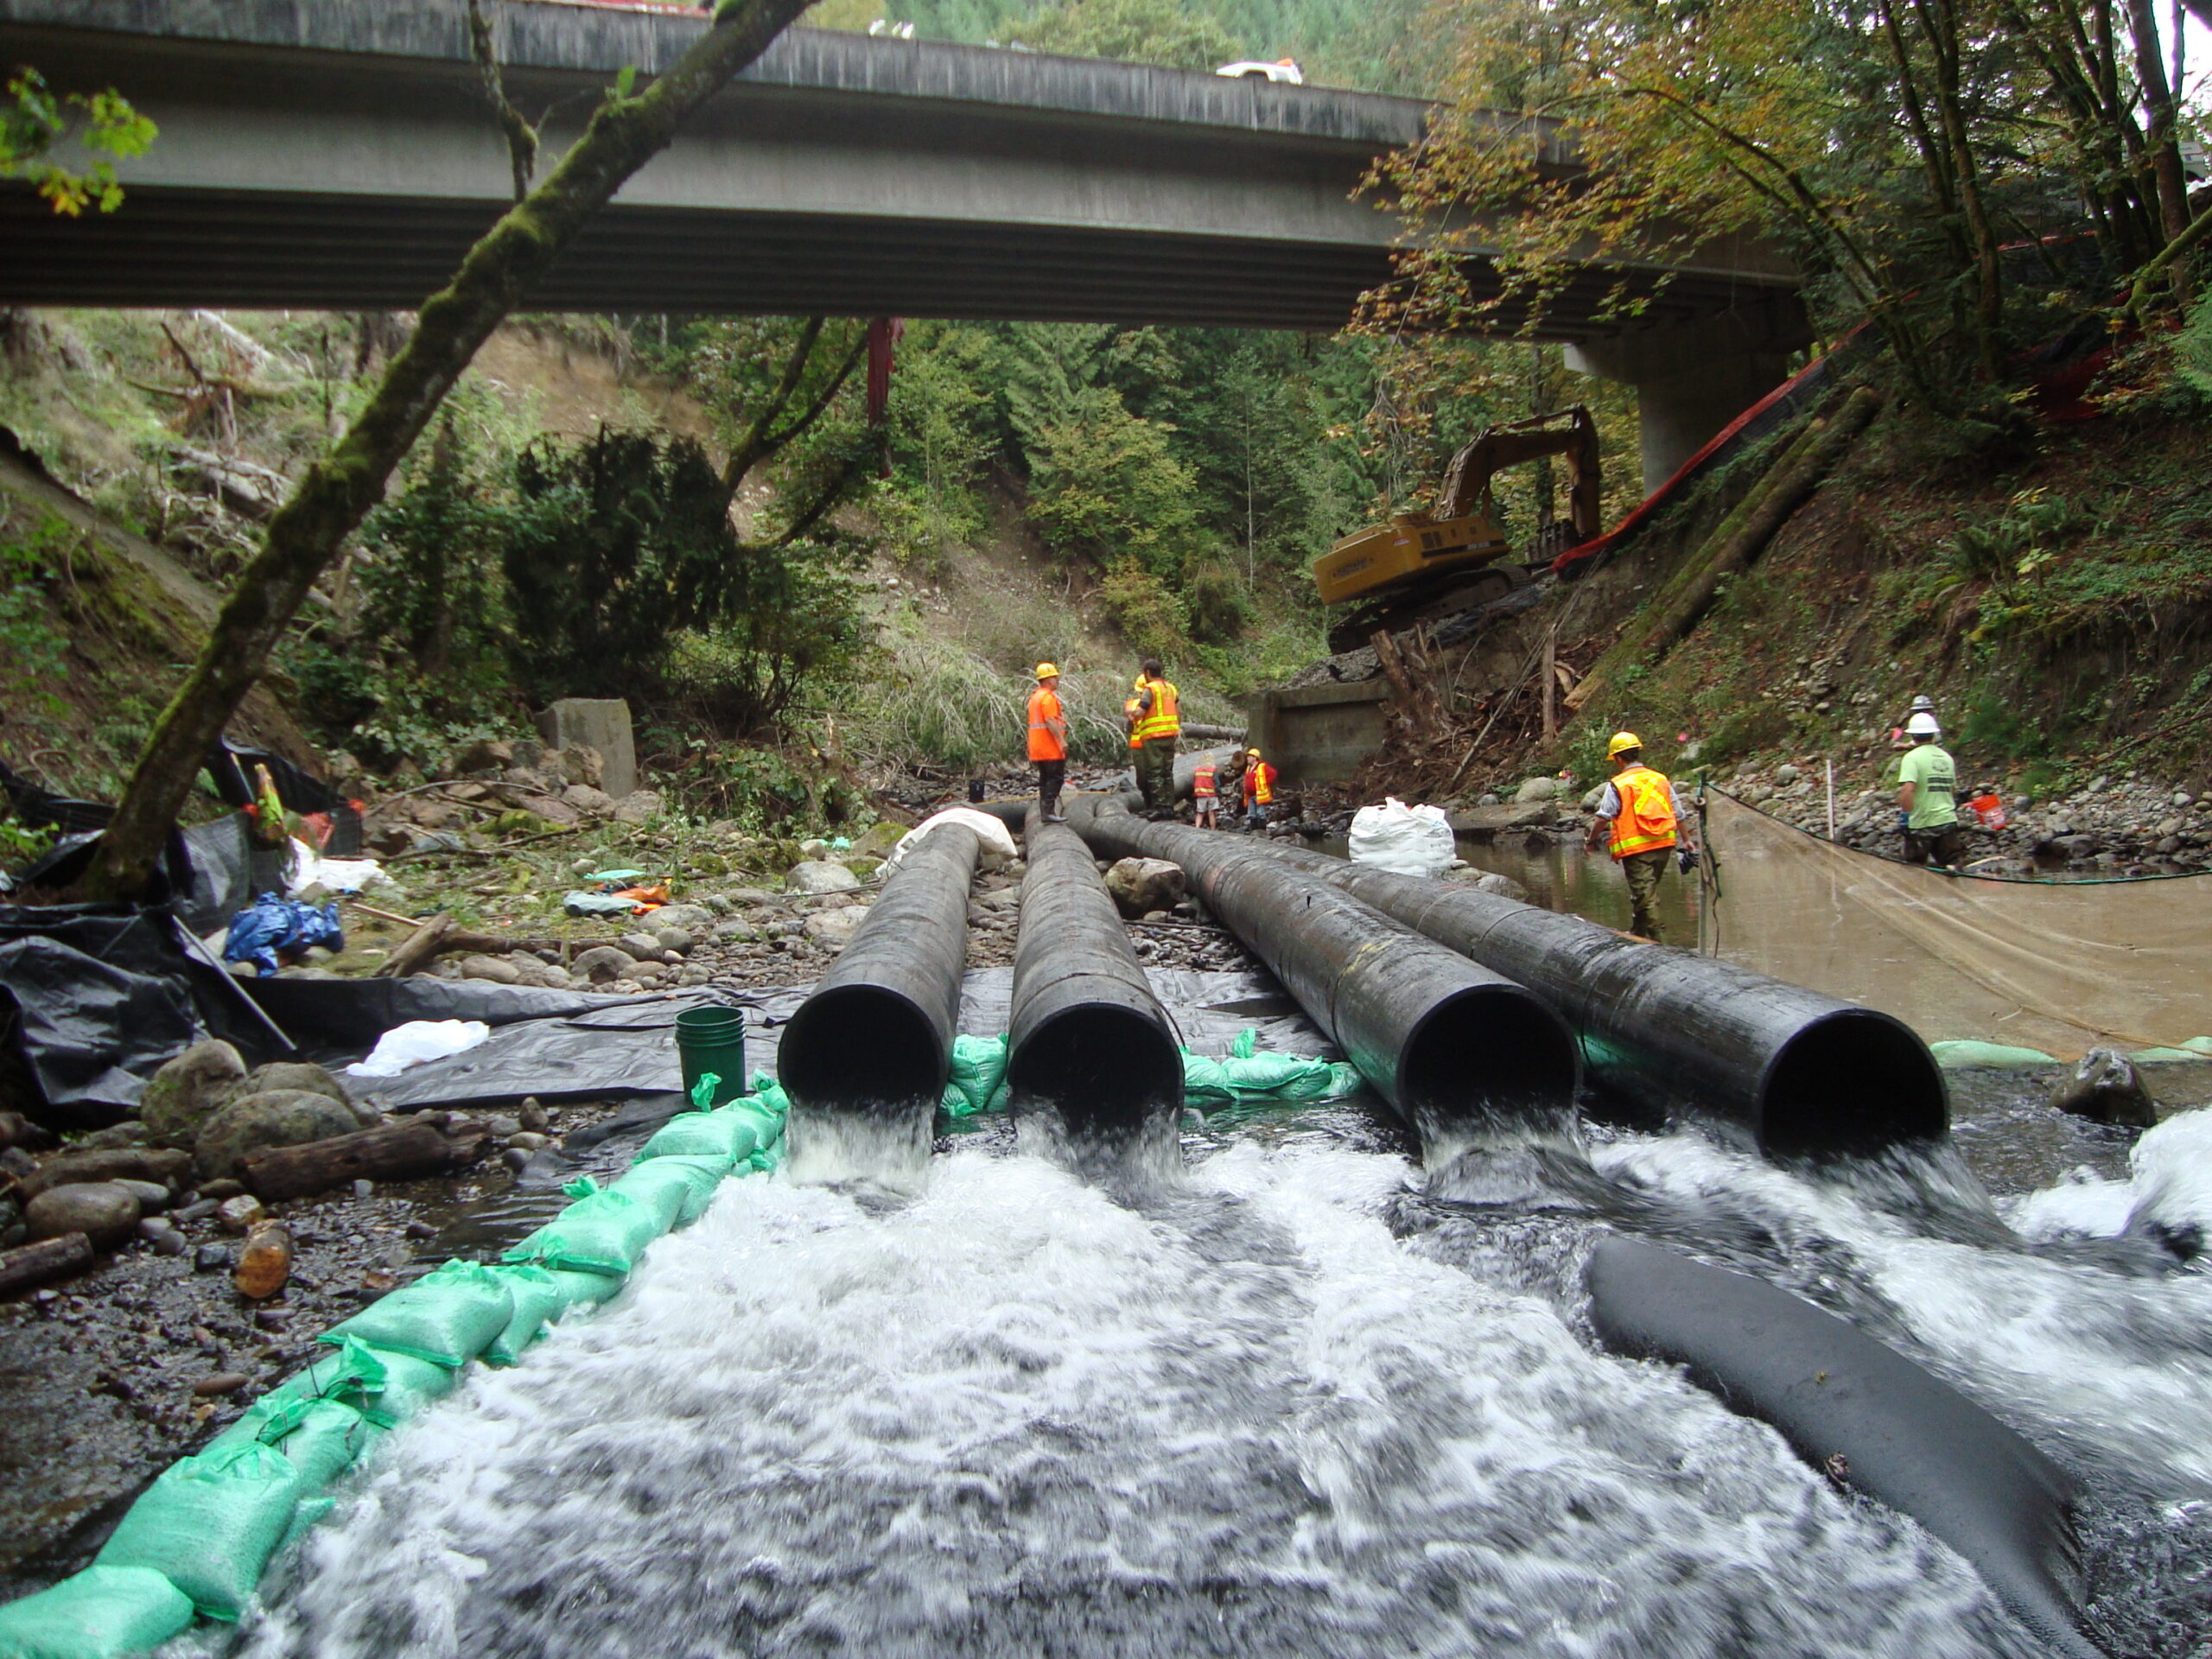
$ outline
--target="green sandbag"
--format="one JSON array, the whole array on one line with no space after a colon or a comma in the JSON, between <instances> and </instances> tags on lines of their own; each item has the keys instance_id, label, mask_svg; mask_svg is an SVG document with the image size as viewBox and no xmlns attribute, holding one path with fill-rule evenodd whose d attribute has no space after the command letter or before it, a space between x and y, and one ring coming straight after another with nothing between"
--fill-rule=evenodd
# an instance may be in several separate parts
<instances>
[{"instance_id":1,"label":"green sandbag","mask_svg":"<svg viewBox=\"0 0 2212 1659\"><path fill-rule=\"evenodd\" d=\"M511 1262L533 1262L551 1268L627 1277L645 1248L662 1233L654 1213L625 1193L599 1189L588 1177L563 1189L578 1197L555 1218L505 1253L503 1260Z\"/></svg>"},{"instance_id":2,"label":"green sandbag","mask_svg":"<svg viewBox=\"0 0 2212 1659\"><path fill-rule=\"evenodd\" d=\"M304 1498L295 1510L293 1520L276 1552L281 1554L328 1516L336 1508L336 1499L327 1497Z\"/></svg>"},{"instance_id":3,"label":"green sandbag","mask_svg":"<svg viewBox=\"0 0 2212 1659\"><path fill-rule=\"evenodd\" d=\"M752 1094L731 1103L723 1109L748 1109L760 1114L765 1122L772 1123L773 1134L764 1137L762 1145L769 1145L781 1137L790 1110L790 1101L779 1082L765 1075L756 1075Z\"/></svg>"},{"instance_id":4,"label":"green sandbag","mask_svg":"<svg viewBox=\"0 0 2212 1659\"><path fill-rule=\"evenodd\" d=\"M721 1182L733 1166L730 1160L716 1157L661 1157L637 1166L607 1190L627 1194L658 1214L664 1208L668 1215L663 1230L689 1225L705 1211Z\"/></svg>"},{"instance_id":5,"label":"green sandbag","mask_svg":"<svg viewBox=\"0 0 2212 1659\"><path fill-rule=\"evenodd\" d=\"M558 1319L569 1306L570 1297L548 1270L531 1265L502 1266L491 1269L500 1276L509 1293L512 1311L506 1326L486 1348L483 1358L494 1366L510 1366L518 1362L522 1352L540 1338L551 1322Z\"/></svg>"},{"instance_id":6,"label":"green sandbag","mask_svg":"<svg viewBox=\"0 0 2212 1659\"><path fill-rule=\"evenodd\" d=\"M1962 1039L1934 1042L1929 1050L1942 1069L1980 1067L2013 1069L2060 1064L2055 1057L2035 1049Z\"/></svg>"},{"instance_id":7,"label":"green sandbag","mask_svg":"<svg viewBox=\"0 0 2212 1659\"><path fill-rule=\"evenodd\" d=\"M393 1351L380 1350L349 1336L340 1344L336 1357L312 1361L300 1372L263 1397L262 1404L294 1397L335 1399L355 1407L374 1428L388 1429L410 1418L453 1389L458 1378L454 1369Z\"/></svg>"},{"instance_id":8,"label":"green sandbag","mask_svg":"<svg viewBox=\"0 0 2212 1659\"><path fill-rule=\"evenodd\" d=\"M646 1142L635 1161L639 1164L665 1157L721 1157L733 1163L748 1155L760 1143L760 1121L753 1115L738 1112L734 1105L709 1112L684 1111L673 1117Z\"/></svg>"},{"instance_id":9,"label":"green sandbag","mask_svg":"<svg viewBox=\"0 0 2212 1659\"><path fill-rule=\"evenodd\" d=\"M141 1567L94 1566L36 1593L0 1606L0 1659L119 1659L156 1649L188 1627L194 1618L194 1602L161 1572Z\"/></svg>"},{"instance_id":10,"label":"green sandbag","mask_svg":"<svg viewBox=\"0 0 2212 1659\"><path fill-rule=\"evenodd\" d=\"M457 1369L474 1357L504 1331L513 1312L506 1285L484 1264L454 1259L421 1279L381 1299L317 1338L335 1346L349 1337L385 1350Z\"/></svg>"},{"instance_id":11,"label":"green sandbag","mask_svg":"<svg viewBox=\"0 0 2212 1659\"><path fill-rule=\"evenodd\" d=\"M409 1420L454 1389L458 1382L459 1371L441 1363L396 1351L360 1344L383 1368L384 1383L363 1414L378 1427L391 1427Z\"/></svg>"},{"instance_id":12,"label":"green sandbag","mask_svg":"<svg viewBox=\"0 0 2212 1659\"><path fill-rule=\"evenodd\" d=\"M955 1038L950 1073L939 1109L953 1118L962 1118L993 1109L1001 1092L1008 1062L1008 1039L1003 1035L988 1038L961 1034Z\"/></svg>"},{"instance_id":13,"label":"green sandbag","mask_svg":"<svg viewBox=\"0 0 2212 1659\"><path fill-rule=\"evenodd\" d=\"M166 1576L205 1617L235 1622L252 1598L270 1556L287 1535L305 1487L300 1470L282 1453L256 1442L244 1442L178 1460L135 1501L97 1558L98 1566L149 1567Z\"/></svg>"},{"instance_id":14,"label":"green sandbag","mask_svg":"<svg viewBox=\"0 0 2212 1659\"><path fill-rule=\"evenodd\" d=\"M319 1490L353 1465L381 1432L356 1407L340 1401L296 1395L283 1396L273 1393L255 1402L241 1418L211 1442L207 1451L249 1441L277 1450L299 1470L307 1490Z\"/></svg>"},{"instance_id":15,"label":"green sandbag","mask_svg":"<svg viewBox=\"0 0 2212 1659\"><path fill-rule=\"evenodd\" d=\"M1228 1056L1218 1059L1184 1052L1186 1102L1203 1109L1217 1109L1240 1103L1265 1101L1309 1102L1344 1098L1357 1091L1363 1084L1357 1069L1346 1063L1256 1052L1256 1033L1249 1029L1238 1034Z\"/></svg>"},{"instance_id":16,"label":"green sandbag","mask_svg":"<svg viewBox=\"0 0 2212 1659\"><path fill-rule=\"evenodd\" d=\"M610 1300L620 1294L624 1286L624 1278L590 1271L548 1268L546 1272L565 1300L566 1308L594 1306Z\"/></svg>"}]
</instances>

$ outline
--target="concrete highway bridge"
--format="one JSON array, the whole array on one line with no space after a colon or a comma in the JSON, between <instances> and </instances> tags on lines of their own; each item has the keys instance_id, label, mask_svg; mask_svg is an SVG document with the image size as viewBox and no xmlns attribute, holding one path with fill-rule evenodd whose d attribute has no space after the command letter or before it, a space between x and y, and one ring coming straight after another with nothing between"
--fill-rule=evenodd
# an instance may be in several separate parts
<instances>
[{"instance_id":1,"label":"concrete highway bridge","mask_svg":"<svg viewBox=\"0 0 2212 1659\"><path fill-rule=\"evenodd\" d=\"M538 309L965 317L1335 330L1363 291L1388 279L1395 218L1353 193L1375 159L1421 137L1430 107L1418 100L1004 50L795 29L690 124L673 148L641 171L531 298ZM407 310L438 286L511 197L509 161L469 56L464 0L0 0L0 62L32 64L63 89L118 88L160 125L152 152L120 168L129 200L116 214L56 219L22 185L0 188L0 303ZM1547 308L1538 334L1573 346L1577 366L1639 388L1646 477L1656 480L1781 377L1783 357L1808 338L1794 270L1771 251L1745 242L1719 245L1670 271L1592 266ZM574 135L601 88L625 65L649 73L671 63L705 22L696 15L543 0L489 0L514 102L544 122L550 149ZM1632 324L1600 315L1606 293L1623 279L1653 300ZM1496 273L1477 257L1471 280L1495 293Z\"/></svg>"}]
</instances>

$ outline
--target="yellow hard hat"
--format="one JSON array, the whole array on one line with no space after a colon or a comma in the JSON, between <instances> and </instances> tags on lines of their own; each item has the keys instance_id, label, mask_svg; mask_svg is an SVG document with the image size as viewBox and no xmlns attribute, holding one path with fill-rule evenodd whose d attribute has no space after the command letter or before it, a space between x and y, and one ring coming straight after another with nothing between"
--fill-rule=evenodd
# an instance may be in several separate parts
<instances>
[{"instance_id":1,"label":"yellow hard hat","mask_svg":"<svg viewBox=\"0 0 2212 1659\"><path fill-rule=\"evenodd\" d=\"M1049 677L1058 677L1060 671L1054 664L1047 661L1038 663L1035 671L1035 677L1040 680Z\"/></svg>"},{"instance_id":2,"label":"yellow hard hat","mask_svg":"<svg viewBox=\"0 0 2212 1659\"><path fill-rule=\"evenodd\" d=\"M1249 758L1261 758L1262 752L1258 747L1249 747L1246 753Z\"/></svg>"},{"instance_id":3,"label":"yellow hard hat","mask_svg":"<svg viewBox=\"0 0 2212 1659\"><path fill-rule=\"evenodd\" d=\"M1611 739L1607 747L1608 758L1616 757L1625 752L1641 749L1643 746L1639 738L1633 732L1623 731L1615 734Z\"/></svg>"}]
</instances>

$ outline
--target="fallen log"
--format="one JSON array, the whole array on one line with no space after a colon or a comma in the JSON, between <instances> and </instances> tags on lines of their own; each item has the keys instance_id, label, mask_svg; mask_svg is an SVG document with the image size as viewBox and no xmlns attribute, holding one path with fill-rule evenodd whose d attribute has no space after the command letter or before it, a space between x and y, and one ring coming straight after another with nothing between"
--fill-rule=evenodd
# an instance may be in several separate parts
<instances>
[{"instance_id":1,"label":"fallen log","mask_svg":"<svg viewBox=\"0 0 2212 1659\"><path fill-rule=\"evenodd\" d=\"M449 1172L475 1162L484 1154L490 1137L474 1123L449 1136L438 1119L417 1118L408 1122L254 1154L245 1160L243 1179L249 1190L266 1204L308 1195L360 1179L401 1179Z\"/></svg>"},{"instance_id":2,"label":"fallen log","mask_svg":"<svg viewBox=\"0 0 2212 1659\"><path fill-rule=\"evenodd\" d=\"M93 1254L88 1236L79 1231L26 1245L0 1255L0 1295L29 1288L60 1274L78 1270L91 1264Z\"/></svg>"},{"instance_id":3,"label":"fallen log","mask_svg":"<svg viewBox=\"0 0 2212 1659\"><path fill-rule=\"evenodd\" d=\"M435 957L446 935L454 928L454 919L449 912L440 912L423 922L411 936L393 950L390 957L372 972L372 977L402 978Z\"/></svg>"}]
</instances>

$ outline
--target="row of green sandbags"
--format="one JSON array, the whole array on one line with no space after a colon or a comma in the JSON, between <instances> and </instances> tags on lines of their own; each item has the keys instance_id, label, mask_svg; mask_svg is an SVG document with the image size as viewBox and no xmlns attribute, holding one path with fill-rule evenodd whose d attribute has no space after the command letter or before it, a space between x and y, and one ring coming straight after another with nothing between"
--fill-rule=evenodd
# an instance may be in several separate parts
<instances>
[{"instance_id":1,"label":"row of green sandbags","mask_svg":"<svg viewBox=\"0 0 2212 1659\"><path fill-rule=\"evenodd\" d=\"M624 1177L602 1190L587 1179L564 1189L574 1201L493 1266L455 1260L372 1305L319 1338L335 1350L265 1395L199 1453L175 1463L134 1503L88 1570L0 1609L0 1659L111 1659L154 1649L185 1630L196 1616L234 1622L255 1592L269 1560L334 1505L321 1491L378 1438L454 1388L471 1359L508 1366L570 1309L600 1304L618 1294L646 1244L699 1217L726 1175L772 1169L779 1160L787 1102L772 1081L720 1109L706 1109L720 1078L702 1077L694 1104L657 1133Z\"/></svg>"},{"instance_id":2,"label":"row of green sandbags","mask_svg":"<svg viewBox=\"0 0 2212 1659\"><path fill-rule=\"evenodd\" d=\"M1315 1102L1346 1098L1362 1086L1359 1074L1351 1064L1257 1052L1255 1031L1248 1029L1238 1035L1228 1056L1217 1058L1184 1051L1185 1103L1204 1112L1260 1102ZM939 1109L954 1119L1007 1109L1007 1037L956 1037L950 1074Z\"/></svg>"}]
</instances>

